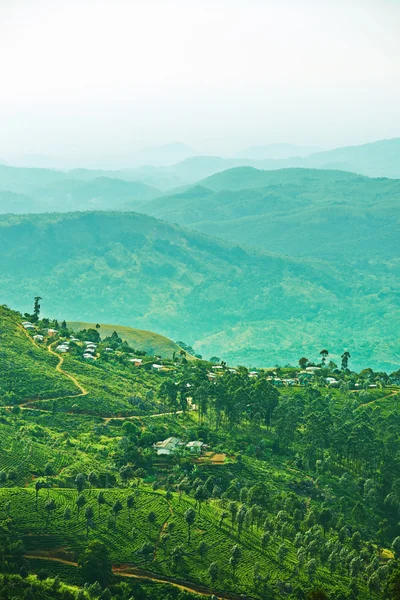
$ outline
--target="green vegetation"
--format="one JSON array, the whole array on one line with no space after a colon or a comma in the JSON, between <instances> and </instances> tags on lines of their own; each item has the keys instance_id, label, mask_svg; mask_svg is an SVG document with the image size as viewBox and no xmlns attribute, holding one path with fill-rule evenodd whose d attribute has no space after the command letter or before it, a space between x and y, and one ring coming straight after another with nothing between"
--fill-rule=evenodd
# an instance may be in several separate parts
<instances>
[{"instance_id":1,"label":"green vegetation","mask_svg":"<svg viewBox=\"0 0 400 600\"><path fill-rule=\"evenodd\" d=\"M111 336L115 330L120 338L127 341L129 345L139 350L144 351L148 354L154 356L160 355L162 357L171 358L174 353L179 354L182 349L179 345L173 342L167 338L156 333L117 325L100 324L99 331L103 337L107 336ZM76 331L89 328L96 328L96 323L78 322L68 322L69 327Z\"/></svg>"},{"instance_id":2,"label":"green vegetation","mask_svg":"<svg viewBox=\"0 0 400 600\"><path fill-rule=\"evenodd\" d=\"M176 340L187 340L202 357L220 356L231 363L263 366L279 363L296 363L300 347L306 355L329 344L335 360L347 347L351 347L354 367L394 370L397 364L397 343L400 324L396 308L398 283L395 266L370 272L333 266L323 260L295 259L243 249L145 216L132 213L72 213L61 215L2 216L0 220L0 240L3 256L0 268L4 301L23 310L27 309L39 286L47 314L64 315L69 321L120 322L137 328L153 330Z\"/></svg>"},{"instance_id":3,"label":"green vegetation","mask_svg":"<svg viewBox=\"0 0 400 600\"><path fill-rule=\"evenodd\" d=\"M397 218L400 195L400 180L372 179L346 172L302 169L287 169L275 171L262 171L247 167L226 170L205 180L196 186L173 196L158 198L143 205L141 209L144 213L192 228L206 234L219 236L231 242L256 247L262 250L297 256L321 258L340 264L356 266L369 274L378 271L382 266L381 260L389 261L393 269L397 257L396 244L398 232ZM376 261L374 266L366 266L366 261Z\"/></svg>"},{"instance_id":4,"label":"green vegetation","mask_svg":"<svg viewBox=\"0 0 400 600\"><path fill-rule=\"evenodd\" d=\"M19 316L6 308L0 307L0 404L15 404L25 400L31 400L75 395L79 393L73 383L55 370L58 359L38 346L33 344L29 338L29 334L23 328Z\"/></svg>"},{"instance_id":5,"label":"green vegetation","mask_svg":"<svg viewBox=\"0 0 400 600\"><path fill-rule=\"evenodd\" d=\"M87 171L87 181L80 171L68 173L46 169L18 168L0 165L0 212L20 214L25 212L34 213L53 211L57 210L63 212L78 210L132 210L140 203L154 198L161 194L159 190L140 181L125 181L123 176L118 180L118 174L105 172Z\"/></svg>"},{"instance_id":6,"label":"green vegetation","mask_svg":"<svg viewBox=\"0 0 400 600\"><path fill-rule=\"evenodd\" d=\"M126 593L128 598L185 598L196 592L208 595L228 592L235 599L241 594L256 598L317 598L318 589L333 600L364 598L379 600L398 585L397 558L400 547L400 531L398 523L400 467L394 458L400 450L398 431L399 372L350 371L353 357L344 351L340 368L335 367L328 349L316 350L314 364L302 356L300 366L248 372L247 368L187 360L183 353L164 363L164 371L154 372L146 367L147 355L142 352L143 366L133 368L128 359L139 353L116 334L103 337L102 327L72 331L63 320L54 335L44 330L55 324L42 317L39 297L35 298L34 330L18 327L25 317L1 307L2 326L7 332L1 346L10 356L23 342L35 350L26 367L33 375L61 344L70 347L48 366L69 386L76 385L75 407L55 384L59 396L50 401L23 401L0 407L0 557L2 561L0 586L13 585L17 599L30 590L30 597L79 598L116 598ZM160 454L154 444L171 437L183 441L168 455ZM198 454L186 448L187 442L196 440L207 444ZM90 342L94 348L92 361L82 357ZM44 340L36 348L33 337L41 330ZM8 379L0 370L0 385ZM134 389L137 394L133 403L128 400ZM120 416L124 404L127 416Z\"/></svg>"}]
</instances>

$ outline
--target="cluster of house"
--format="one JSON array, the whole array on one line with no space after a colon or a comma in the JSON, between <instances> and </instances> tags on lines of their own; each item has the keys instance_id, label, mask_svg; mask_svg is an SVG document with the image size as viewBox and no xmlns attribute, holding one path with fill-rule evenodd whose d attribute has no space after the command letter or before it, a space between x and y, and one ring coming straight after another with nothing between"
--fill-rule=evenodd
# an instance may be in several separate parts
<instances>
[{"instance_id":1,"label":"cluster of house","mask_svg":"<svg viewBox=\"0 0 400 600\"><path fill-rule=\"evenodd\" d=\"M234 368L226 368L221 365L214 365L210 368L213 370L207 373L207 374L209 381L215 381L218 375L218 374L222 374L224 372L228 372L233 374L237 374L238 370ZM257 377L258 377L259 373L259 371L251 371L248 373L248 377L252 378Z\"/></svg>"},{"instance_id":2,"label":"cluster of house","mask_svg":"<svg viewBox=\"0 0 400 600\"><path fill-rule=\"evenodd\" d=\"M170 437L162 441L156 442L153 447L157 455L171 455L184 450L193 455L200 455L208 446L201 441L197 440L186 443L175 437Z\"/></svg>"},{"instance_id":3,"label":"cluster of house","mask_svg":"<svg viewBox=\"0 0 400 600\"><path fill-rule=\"evenodd\" d=\"M84 358L88 360L94 360L97 348L97 346L94 342L88 341L84 341L85 347L83 355L83 359Z\"/></svg>"},{"instance_id":4,"label":"cluster of house","mask_svg":"<svg viewBox=\"0 0 400 600\"><path fill-rule=\"evenodd\" d=\"M266 380L278 387L284 386L289 387L296 385L304 385L316 375L322 368L315 366L311 366L297 373L296 377L290 378L281 378L276 375L267 377ZM220 365L213 365L211 371L207 374L209 381L215 381L219 374L224 372L237 373L237 369L231 368L226 369L226 368ZM334 377L327 377L325 380L327 384L334 387L340 384ZM255 370L248 373L248 377L253 378L258 377L261 373Z\"/></svg>"},{"instance_id":5,"label":"cluster of house","mask_svg":"<svg viewBox=\"0 0 400 600\"><path fill-rule=\"evenodd\" d=\"M30 331L36 331L36 326L30 322L26 321L25 321L21 323L25 330ZM44 331L49 337L54 337L58 332L58 330L51 328L44 329ZM38 342L43 342L44 338L44 336L40 334L33 335L33 339Z\"/></svg>"}]
</instances>

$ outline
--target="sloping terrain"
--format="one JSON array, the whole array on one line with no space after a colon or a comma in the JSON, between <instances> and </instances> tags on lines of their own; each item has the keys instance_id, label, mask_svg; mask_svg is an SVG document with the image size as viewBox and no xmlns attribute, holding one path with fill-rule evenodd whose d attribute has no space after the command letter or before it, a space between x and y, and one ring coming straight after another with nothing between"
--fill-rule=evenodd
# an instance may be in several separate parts
<instances>
[{"instance_id":1,"label":"sloping terrain","mask_svg":"<svg viewBox=\"0 0 400 600\"><path fill-rule=\"evenodd\" d=\"M315 352L315 348L329 346L333 352L341 353L344 347L351 346L357 364L387 365L388 369L397 364L397 341L400 325L396 310L398 284L395 267L388 266L384 273L365 272L361 275L348 267L341 269L319 260L301 260L247 250L146 216L133 213L74 213L61 215L3 216L0 220L0 243L3 249L3 260L0 266L2 300L25 311L30 306L32 297L42 295L47 314L64 315L67 320L113 323L118 321L142 329L156 331L173 339L181 339L202 351L203 356L227 354L231 361L262 365L274 364L278 359L296 363L300 354Z\"/></svg>"},{"instance_id":2,"label":"sloping terrain","mask_svg":"<svg viewBox=\"0 0 400 600\"><path fill-rule=\"evenodd\" d=\"M99 332L103 338L110 336L115 330L120 338L127 341L130 346L140 351L144 351L148 354L171 358L174 352L178 354L182 349L175 343L166 337L153 332L118 325L100 324ZM72 321L68 322L68 326L75 330L87 329L96 327L96 323Z\"/></svg>"},{"instance_id":3,"label":"sloping terrain","mask_svg":"<svg viewBox=\"0 0 400 600\"><path fill-rule=\"evenodd\" d=\"M400 180L372 179L345 172L302 169L287 169L275 171L261 171L246 166L211 176L195 186L175 195L156 199L142 206L141 210L156 217L190 227L207 234L217 236L239 244L256 247L263 250L296 256L308 256L349 263L359 262L363 264L378 257L386 261L396 259L398 255L398 236L400 217Z\"/></svg>"},{"instance_id":4,"label":"sloping terrain","mask_svg":"<svg viewBox=\"0 0 400 600\"><path fill-rule=\"evenodd\" d=\"M99 171L71 171L71 173L45 169L35 169L0 166L0 213L46 212L96 209L109 210L131 210L139 203L156 197L161 194L155 187L147 185L141 181L118 179L118 172L111 173Z\"/></svg>"},{"instance_id":5,"label":"sloping terrain","mask_svg":"<svg viewBox=\"0 0 400 600\"><path fill-rule=\"evenodd\" d=\"M15 404L23 400L29 400L74 395L80 393L72 383L56 370L58 359L50 354L46 349L35 344L21 325L21 318L8 308L0 306L0 394L1 404Z\"/></svg>"}]
</instances>

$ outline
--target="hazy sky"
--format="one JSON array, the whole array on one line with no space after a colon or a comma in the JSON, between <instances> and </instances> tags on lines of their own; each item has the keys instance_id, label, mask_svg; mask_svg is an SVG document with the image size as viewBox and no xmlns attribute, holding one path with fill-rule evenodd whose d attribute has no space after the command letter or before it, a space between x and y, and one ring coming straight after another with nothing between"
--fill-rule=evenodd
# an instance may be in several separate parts
<instances>
[{"instance_id":1,"label":"hazy sky","mask_svg":"<svg viewBox=\"0 0 400 600\"><path fill-rule=\"evenodd\" d=\"M34 153L60 156L123 155L142 146L178 140L209 152L235 151L246 145L287 141L331 147L400 136L400 0L24 0L0 0L0 157Z\"/></svg>"}]
</instances>

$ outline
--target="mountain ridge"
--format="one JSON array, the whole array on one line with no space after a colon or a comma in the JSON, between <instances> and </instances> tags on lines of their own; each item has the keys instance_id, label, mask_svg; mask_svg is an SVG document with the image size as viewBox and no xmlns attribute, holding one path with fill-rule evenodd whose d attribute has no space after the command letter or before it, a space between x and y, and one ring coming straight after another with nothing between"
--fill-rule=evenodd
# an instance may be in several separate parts
<instances>
[{"instance_id":1,"label":"mountain ridge","mask_svg":"<svg viewBox=\"0 0 400 600\"><path fill-rule=\"evenodd\" d=\"M395 269L361 274L356 270L338 268L323 260L297 259L248 249L137 213L81 212L73 213L37 215L1 215L0 220L0 242L4 251L0 271L2 300L24 311L32 297L39 294L46 299L46 313L65 315L66 320L122 322L137 328L154 331L173 339L184 339L204 356L221 355L237 364L244 360L248 363L261 366L284 360L295 363L299 354L316 352L318 347L329 346L333 353L351 345L357 366L367 363L391 370L397 365L396 350L400 323L394 311L398 296Z\"/></svg>"}]
</instances>

